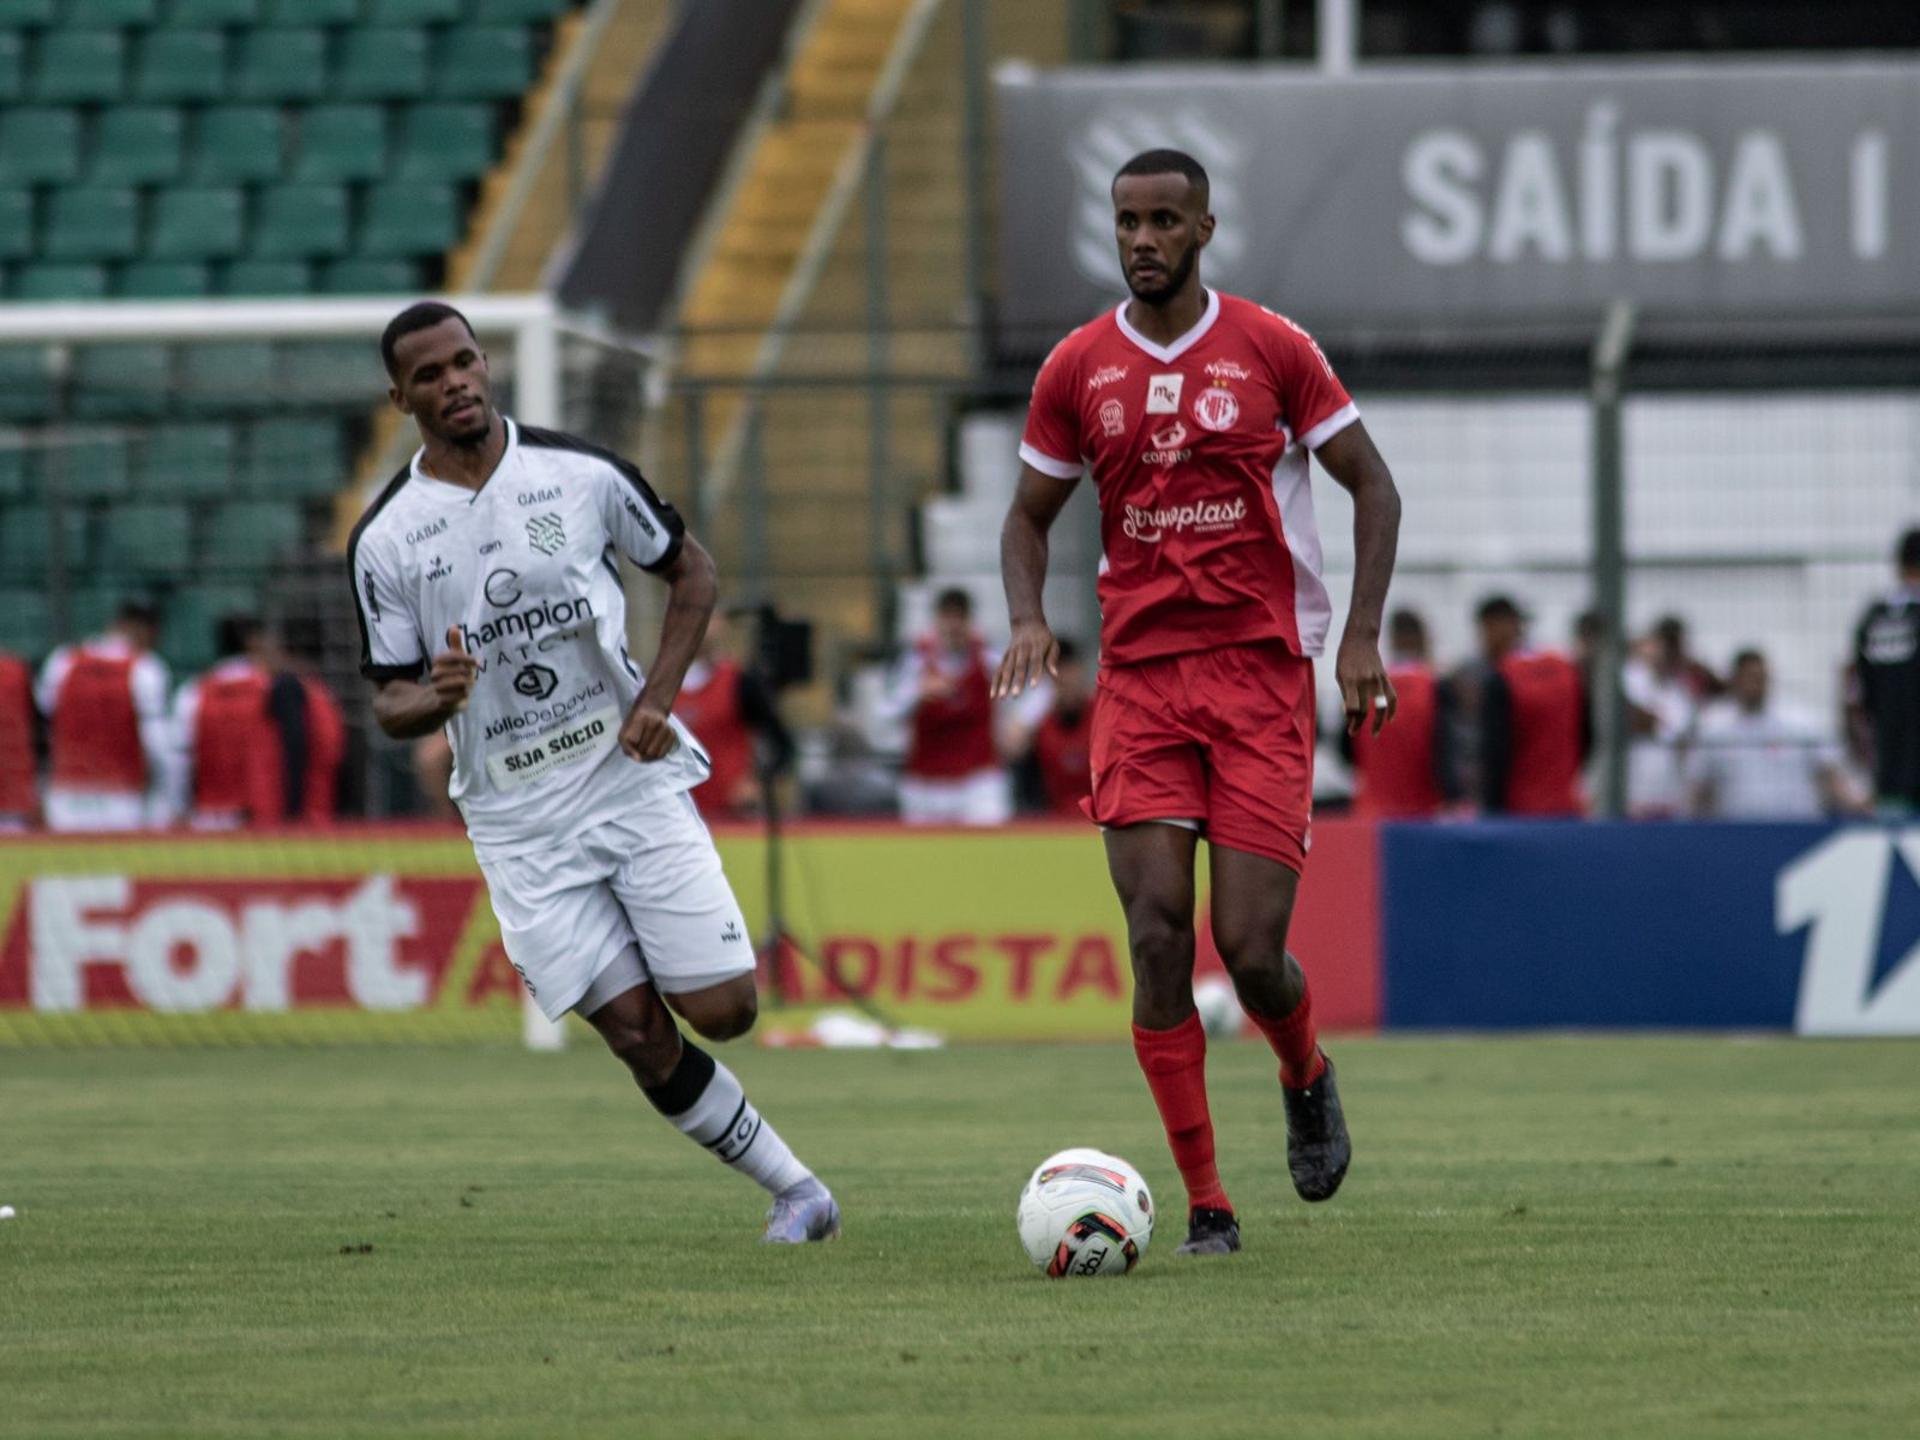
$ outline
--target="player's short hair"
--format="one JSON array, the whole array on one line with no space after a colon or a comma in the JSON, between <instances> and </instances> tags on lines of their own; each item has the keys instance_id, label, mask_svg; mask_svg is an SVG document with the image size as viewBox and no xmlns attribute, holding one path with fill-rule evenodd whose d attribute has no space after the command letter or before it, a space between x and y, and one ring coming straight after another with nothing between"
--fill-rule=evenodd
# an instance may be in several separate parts
<instances>
[{"instance_id":1,"label":"player's short hair","mask_svg":"<svg viewBox=\"0 0 1920 1440\"><path fill-rule=\"evenodd\" d=\"M1063 666L1070 663L1074 663L1084 658L1078 644L1070 638L1064 637L1057 637L1058 663Z\"/></svg>"},{"instance_id":2,"label":"player's short hair","mask_svg":"<svg viewBox=\"0 0 1920 1440\"><path fill-rule=\"evenodd\" d=\"M967 590L959 587L950 587L939 592L935 601L934 608L936 613L956 613L971 619L973 611L973 603L971 595Z\"/></svg>"},{"instance_id":3,"label":"player's short hair","mask_svg":"<svg viewBox=\"0 0 1920 1440\"><path fill-rule=\"evenodd\" d=\"M1898 564L1903 571L1920 572L1920 526L1905 532L1900 539L1897 551Z\"/></svg>"},{"instance_id":4,"label":"player's short hair","mask_svg":"<svg viewBox=\"0 0 1920 1440\"><path fill-rule=\"evenodd\" d=\"M1481 623L1498 620L1524 621L1524 613L1516 602L1508 595L1496 594L1483 600L1476 610L1476 618Z\"/></svg>"},{"instance_id":5,"label":"player's short hair","mask_svg":"<svg viewBox=\"0 0 1920 1440\"><path fill-rule=\"evenodd\" d=\"M1736 652L1732 659L1731 669L1736 672L1744 666L1755 663L1765 665L1765 654L1756 647L1747 647Z\"/></svg>"},{"instance_id":6,"label":"player's short hair","mask_svg":"<svg viewBox=\"0 0 1920 1440\"><path fill-rule=\"evenodd\" d=\"M125 624L142 624L157 628L159 623L159 611L153 603L140 597L126 597L121 600L115 610L116 623Z\"/></svg>"},{"instance_id":7,"label":"player's short hair","mask_svg":"<svg viewBox=\"0 0 1920 1440\"><path fill-rule=\"evenodd\" d=\"M1389 637L1394 644L1403 648L1426 646L1428 637L1427 626L1422 616L1412 609L1403 607L1394 611L1389 618Z\"/></svg>"},{"instance_id":8,"label":"player's short hair","mask_svg":"<svg viewBox=\"0 0 1920 1440\"><path fill-rule=\"evenodd\" d=\"M1664 644L1677 647L1683 643L1686 633L1686 623L1680 616L1669 614L1658 619L1652 628L1653 635Z\"/></svg>"},{"instance_id":9,"label":"player's short hair","mask_svg":"<svg viewBox=\"0 0 1920 1440\"><path fill-rule=\"evenodd\" d=\"M231 613L220 617L216 625L217 653L221 656L239 655L260 637L263 627L259 616L247 613Z\"/></svg>"},{"instance_id":10,"label":"player's short hair","mask_svg":"<svg viewBox=\"0 0 1920 1440\"><path fill-rule=\"evenodd\" d=\"M1197 159L1185 152L1167 148L1160 148L1140 152L1122 165L1112 178L1115 185L1121 177L1169 174L1181 174L1198 190L1203 206L1210 194L1210 181L1206 171Z\"/></svg>"},{"instance_id":11,"label":"player's short hair","mask_svg":"<svg viewBox=\"0 0 1920 1440\"><path fill-rule=\"evenodd\" d=\"M390 320L381 337L381 353L386 370L390 377L397 378L396 363L397 342L405 335L433 327L449 319L457 319L477 341L477 336L466 316L454 307L441 302L423 301L409 306Z\"/></svg>"}]
</instances>

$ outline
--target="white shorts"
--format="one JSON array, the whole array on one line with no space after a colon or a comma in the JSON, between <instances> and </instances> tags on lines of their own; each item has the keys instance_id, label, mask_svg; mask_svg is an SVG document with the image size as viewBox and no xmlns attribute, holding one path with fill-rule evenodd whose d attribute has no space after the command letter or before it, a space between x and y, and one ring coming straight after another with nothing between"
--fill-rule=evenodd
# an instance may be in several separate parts
<instances>
[{"instance_id":1,"label":"white shorts","mask_svg":"<svg viewBox=\"0 0 1920 1440\"><path fill-rule=\"evenodd\" d=\"M1010 776L1003 770L994 767L952 780L932 780L902 775L899 784L901 818L908 824L986 826L1005 824L1011 820L1013 811Z\"/></svg>"},{"instance_id":2,"label":"white shorts","mask_svg":"<svg viewBox=\"0 0 1920 1440\"><path fill-rule=\"evenodd\" d=\"M754 970L754 946L709 834L688 794L678 792L647 799L619 817L536 851L502 858L480 858L506 951L543 1013L555 1021L580 1001L601 971L637 945L641 958L640 978L666 994L700 990Z\"/></svg>"}]
</instances>

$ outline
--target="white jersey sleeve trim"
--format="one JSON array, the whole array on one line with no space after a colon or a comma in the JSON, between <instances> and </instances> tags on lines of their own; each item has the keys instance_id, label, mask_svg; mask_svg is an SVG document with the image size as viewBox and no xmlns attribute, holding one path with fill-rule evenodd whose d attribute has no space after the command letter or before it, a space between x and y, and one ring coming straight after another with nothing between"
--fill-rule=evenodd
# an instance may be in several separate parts
<instances>
[{"instance_id":1,"label":"white jersey sleeve trim","mask_svg":"<svg viewBox=\"0 0 1920 1440\"><path fill-rule=\"evenodd\" d=\"M1335 435L1360 419L1360 415L1357 404L1350 402L1324 419L1300 437L1299 443L1309 450L1317 450Z\"/></svg>"},{"instance_id":2,"label":"white jersey sleeve trim","mask_svg":"<svg viewBox=\"0 0 1920 1440\"><path fill-rule=\"evenodd\" d=\"M1046 475L1060 480L1077 479L1082 475L1083 465L1079 460L1070 462L1053 458L1023 440L1019 447L1019 458L1026 464Z\"/></svg>"}]
</instances>

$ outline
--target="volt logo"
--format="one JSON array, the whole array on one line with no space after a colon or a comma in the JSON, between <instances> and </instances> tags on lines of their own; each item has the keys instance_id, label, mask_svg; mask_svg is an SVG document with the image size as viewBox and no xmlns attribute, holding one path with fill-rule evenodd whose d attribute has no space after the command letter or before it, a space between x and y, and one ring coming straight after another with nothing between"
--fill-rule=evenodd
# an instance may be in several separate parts
<instances>
[{"instance_id":1,"label":"volt logo","mask_svg":"<svg viewBox=\"0 0 1920 1440\"><path fill-rule=\"evenodd\" d=\"M1809 928L1796 1008L1795 1031L1803 1034L1862 1035L1920 1033L1920 828L1897 832L1860 829L1838 833L1778 873L1775 890L1776 928L1782 935Z\"/></svg>"}]
</instances>

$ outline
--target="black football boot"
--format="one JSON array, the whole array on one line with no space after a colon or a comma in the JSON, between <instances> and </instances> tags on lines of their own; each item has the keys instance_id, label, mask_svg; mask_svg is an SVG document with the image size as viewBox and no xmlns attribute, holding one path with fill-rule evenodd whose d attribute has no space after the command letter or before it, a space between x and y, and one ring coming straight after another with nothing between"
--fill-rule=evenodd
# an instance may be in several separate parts
<instances>
[{"instance_id":1,"label":"black football boot","mask_svg":"<svg viewBox=\"0 0 1920 1440\"><path fill-rule=\"evenodd\" d=\"M1308 1202L1324 1201L1334 1195L1340 1186L1351 1162L1351 1142L1338 1093L1332 1061L1321 1052L1326 1065L1320 1077L1307 1087L1296 1088L1282 1086L1287 1120L1289 1170L1297 1193Z\"/></svg>"},{"instance_id":2,"label":"black football boot","mask_svg":"<svg viewBox=\"0 0 1920 1440\"><path fill-rule=\"evenodd\" d=\"M1181 1256L1230 1254L1240 1250L1240 1236L1236 1217L1231 1210L1195 1206L1190 1213L1189 1232L1186 1240L1174 1252Z\"/></svg>"}]
</instances>

